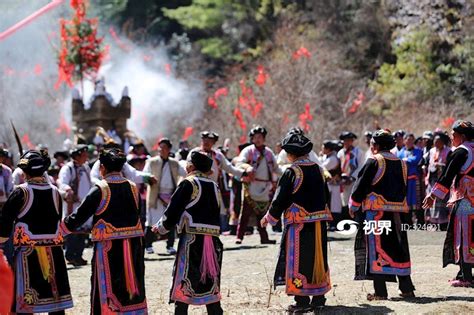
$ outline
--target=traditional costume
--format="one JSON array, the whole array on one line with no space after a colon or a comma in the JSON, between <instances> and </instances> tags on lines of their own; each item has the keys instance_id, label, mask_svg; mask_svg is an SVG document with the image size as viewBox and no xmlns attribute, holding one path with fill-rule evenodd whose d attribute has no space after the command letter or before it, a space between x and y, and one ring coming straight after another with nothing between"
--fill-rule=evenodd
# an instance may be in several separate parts
<instances>
[{"instance_id":1,"label":"traditional costume","mask_svg":"<svg viewBox=\"0 0 474 315\"><path fill-rule=\"evenodd\" d=\"M429 152L429 160L427 172L427 180L428 192L431 192L432 189L441 176L447 164L447 159L452 150L444 145L440 150L436 147L431 148ZM439 224L445 228L448 222L449 210L447 206L447 202L450 194L446 194L446 197L443 199L436 199L432 207L427 210L427 217L430 223ZM442 140L440 135L435 136L435 143Z\"/></svg>"},{"instance_id":2,"label":"traditional costume","mask_svg":"<svg viewBox=\"0 0 474 315\"><path fill-rule=\"evenodd\" d=\"M395 146L393 136L383 129L375 132L371 141L380 147L379 152L369 158L363 167L354 186L350 201L350 209L352 213L356 213L359 223L364 224L364 228L359 228L355 243L355 251L356 265L355 280L363 280L368 279L374 281L375 295L368 294L368 299L387 299L386 281L396 282L395 275L399 281L399 288L403 297L413 296L414 287L410 279L411 266L407 235L407 231L402 231L402 225L405 221L404 213L408 213L409 209L406 199L407 173L406 163L388 151Z\"/></svg>"},{"instance_id":3,"label":"traditional costume","mask_svg":"<svg viewBox=\"0 0 474 315\"><path fill-rule=\"evenodd\" d=\"M1 210L4 203L5 203L13 189L13 184L12 173L11 169L2 163L1 164L1 159L7 156L7 152L4 149L0 148L0 210Z\"/></svg>"},{"instance_id":4,"label":"traditional costume","mask_svg":"<svg viewBox=\"0 0 474 315\"><path fill-rule=\"evenodd\" d=\"M409 148L405 146L398 152L397 157L402 160L406 162L408 175L407 188L407 201L412 217L417 217L417 224L424 224L424 214L421 210L422 194L422 189L420 181L421 175L420 164L422 160L423 156L423 151L415 147ZM414 136L409 134L404 137Z\"/></svg>"},{"instance_id":5,"label":"traditional costume","mask_svg":"<svg viewBox=\"0 0 474 315\"><path fill-rule=\"evenodd\" d=\"M15 295L13 312L20 313L35 313L54 312L63 313L64 309L72 308L73 304L69 284L66 265L62 248L63 238L59 227L62 214L61 205L61 197L56 187L48 183L42 176L44 172L50 165L50 160L46 153L35 151L27 151L21 158L18 165L30 178L26 183L17 186L8 199L0 213L0 242L5 242L11 234L13 227L13 242L15 249L13 270L15 275Z\"/></svg>"},{"instance_id":6,"label":"traditional costume","mask_svg":"<svg viewBox=\"0 0 474 315\"><path fill-rule=\"evenodd\" d=\"M258 147L253 144L242 150L237 159L238 165L244 168L252 167L255 177L250 183L244 183L243 188L243 203L240 215L237 233L237 244L241 243L244 237L247 227L256 225L259 233L262 244L275 244L275 240L269 240L267 231L260 226L259 222L267 211L269 206L277 177L281 173L272 150L266 146ZM257 126L248 133L250 138L257 134L261 134L265 137L267 133L265 128Z\"/></svg>"},{"instance_id":7,"label":"traditional costume","mask_svg":"<svg viewBox=\"0 0 474 315\"><path fill-rule=\"evenodd\" d=\"M6 258L3 254L3 250L0 250L0 314L8 314L11 310L11 306L13 302L14 292L14 278L13 273L10 267Z\"/></svg>"},{"instance_id":8,"label":"traditional costume","mask_svg":"<svg viewBox=\"0 0 474 315\"><path fill-rule=\"evenodd\" d=\"M178 161L170 157L164 160L159 154L158 156L148 159L144 168L144 172L150 173L157 179L157 183L148 186L146 201L147 214L145 223L146 229L146 242L145 246L147 253L152 254L153 250L152 244L155 239L155 235L151 230L152 226L160 220L177 186L180 176L185 176L185 172L180 165ZM167 243L166 247L169 254L173 254L177 253L174 249L175 232L173 229L167 236ZM171 149L172 145L171 140L164 138L159 141L159 145L165 144Z\"/></svg>"},{"instance_id":9,"label":"traditional costume","mask_svg":"<svg viewBox=\"0 0 474 315\"><path fill-rule=\"evenodd\" d=\"M209 176L209 178L217 183L220 189L221 196L226 189L225 185L225 181L223 178L224 173L230 174L234 176L240 180L242 176L246 176L245 171L235 167L232 164L226 157L223 153L218 150L211 148L206 150L202 144L200 147L197 147L191 150L188 155L188 160L189 162L192 152L198 152L206 155L213 160L212 167L212 172ZM201 132L201 138L203 142L205 138L214 142L214 144L219 140L219 136L216 132L208 131ZM228 213L228 208L222 202L220 217L227 217ZM220 220L221 224L221 229L227 227L227 222Z\"/></svg>"},{"instance_id":10,"label":"traditional costume","mask_svg":"<svg viewBox=\"0 0 474 315\"><path fill-rule=\"evenodd\" d=\"M93 187L76 212L65 218L61 226L65 234L69 234L79 227L91 217L93 217L93 224L91 235L94 246L94 253L92 261L91 294L91 314L108 314L112 313L129 314L147 314L147 304L145 296L143 246L143 231L139 217L138 200L138 192L135 184L122 176L120 172L126 160L125 155L118 148L102 152L100 156L100 162L108 172L104 179Z\"/></svg>"},{"instance_id":11,"label":"traditional costume","mask_svg":"<svg viewBox=\"0 0 474 315\"><path fill-rule=\"evenodd\" d=\"M57 182L59 189L66 192L70 191L70 195L66 197L66 201L63 206L64 217L75 212L88 193L92 186L90 175L90 169L87 162L79 164L76 159L82 154L86 154L88 147L85 145L77 145L70 151L72 160L63 165L59 173ZM85 246L85 240L87 239L92 223L92 218L81 227L81 230L76 233L69 235L65 238L65 256L68 263L77 266L86 265L87 261L82 257Z\"/></svg>"},{"instance_id":12,"label":"traditional costume","mask_svg":"<svg viewBox=\"0 0 474 315\"><path fill-rule=\"evenodd\" d=\"M399 152L404 148L405 148L404 142L404 138L406 133L405 131L400 129L401 130L398 130L392 134L396 142L396 145L389 151L396 156L398 156Z\"/></svg>"},{"instance_id":13,"label":"traditional costume","mask_svg":"<svg viewBox=\"0 0 474 315\"><path fill-rule=\"evenodd\" d=\"M2 210L3 206L7 200L13 189L13 182L12 173L11 169L2 163L3 160L8 157L8 151L0 147L0 211ZM2 246L6 257L9 263L13 265L13 243L11 238Z\"/></svg>"},{"instance_id":14,"label":"traditional costume","mask_svg":"<svg viewBox=\"0 0 474 315\"><path fill-rule=\"evenodd\" d=\"M457 147L447 159L447 165L442 174L434 186L429 197L435 197L442 200L450 193L451 194L448 204L452 209L449 219L448 229L444 245L443 256L443 268L450 264L455 264L459 265L460 269L459 273L451 283L454 286L472 286L472 269L474 262L474 227L472 223L474 219L474 127L471 122L458 120L454 124L452 128L455 132L466 136L466 141Z\"/></svg>"},{"instance_id":15,"label":"traditional costume","mask_svg":"<svg viewBox=\"0 0 474 315\"><path fill-rule=\"evenodd\" d=\"M151 178L151 174L141 171L137 170L128 163L124 163L121 172L126 179L130 180L136 184L146 183L145 184L149 183ZM100 182L102 178L99 171L100 167L100 162L98 159L93 165L90 171L90 177L93 184L96 184ZM105 149L113 149L115 148L120 149L121 146L108 137L103 147Z\"/></svg>"},{"instance_id":16,"label":"traditional costume","mask_svg":"<svg viewBox=\"0 0 474 315\"><path fill-rule=\"evenodd\" d=\"M207 151L201 146L195 148L190 151L187 157L188 163L190 160L192 152L198 152L206 155L213 160L212 167L212 174L208 175L210 179L219 184L219 178L222 174L221 170L229 173L239 178L243 176L245 172L242 170L233 166L230 161L229 162L223 153L218 150L214 149ZM205 138L213 140L217 143L219 136L216 132L204 131L201 134L201 139L205 139Z\"/></svg>"},{"instance_id":17,"label":"traditional costume","mask_svg":"<svg viewBox=\"0 0 474 315\"><path fill-rule=\"evenodd\" d=\"M359 147L350 145L349 147L344 147L337 153L337 157L340 161L342 174L341 173L342 181L342 194L341 192L342 206L347 210L350 195L355 181L361 169L364 164L365 159L365 155L363 151ZM340 134L339 139L343 141L347 139L351 139L355 140L357 137L354 133L346 131Z\"/></svg>"},{"instance_id":18,"label":"traditional costume","mask_svg":"<svg viewBox=\"0 0 474 315\"><path fill-rule=\"evenodd\" d=\"M342 210L341 187L341 165L339 160L337 157L337 153L338 143L335 141L324 141L323 146L329 152L323 156L322 161L322 165L329 173L331 177L327 182L328 189L330 194L329 203L331 212L333 216L332 226L335 227L338 222L342 219Z\"/></svg>"},{"instance_id":19,"label":"traditional costume","mask_svg":"<svg viewBox=\"0 0 474 315\"><path fill-rule=\"evenodd\" d=\"M221 296L220 289L220 281L223 247L219 239L220 229L219 223L220 205L220 194L216 183L206 175L211 169L213 161L208 156L194 151L190 157L190 161L196 170L190 173L178 186L163 216L153 229L161 234L165 234L172 230L178 225L179 240L178 251L173 271L173 282L170 294L170 303L175 303L175 314L187 314L188 305L206 305L209 314L222 314L220 303Z\"/></svg>"},{"instance_id":20,"label":"traditional costume","mask_svg":"<svg viewBox=\"0 0 474 315\"><path fill-rule=\"evenodd\" d=\"M276 160L277 158L277 163L283 170L290 166L291 164L288 159L286 150L282 149L277 155ZM321 160L316 153L312 150L308 153L308 156L309 160L319 165L320 166L322 166L322 162ZM287 134L299 134L304 135L304 132L302 128L298 127L293 127L289 129Z\"/></svg>"},{"instance_id":21,"label":"traditional costume","mask_svg":"<svg viewBox=\"0 0 474 315\"><path fill-rule=\"evenodd\" d=\"M243 193L242 195L243 187L243 182L233 175L232 180L229 210L230 216L229 214L229 219L230 235L237 235L237 229L243 201ZM238 150L239 154L243 149L252 143L245 143L238 146ZM250 228L253 229L253 227Z\"/></svg>"},{"instance_id":22,"label":"traditional costume","mask_svg":"<svg viewBox=\"0 0 474 315\"><path fill-rule=\"evenodd\" d=\"M323 306L325 302L324 294L331 289L327 252L327 226L325 221L330 221L332 217L327 205L325 181L321 168L315 163L308 159L308 154L312 148L312 143L304 135L288 134L282 142L282 148L289 153L298 157L284 173L278 182L278 186L275 196L265 217L266 221L273 225L277 223L283 213L285 229L282 236L281 247L274 279L275 286L286 285L286 294L295 296L296 305L290 306L290 311L304 311L316 306ZM313 296L312 305L310 303L310 296Z\"/></svg>"}]
</instances>

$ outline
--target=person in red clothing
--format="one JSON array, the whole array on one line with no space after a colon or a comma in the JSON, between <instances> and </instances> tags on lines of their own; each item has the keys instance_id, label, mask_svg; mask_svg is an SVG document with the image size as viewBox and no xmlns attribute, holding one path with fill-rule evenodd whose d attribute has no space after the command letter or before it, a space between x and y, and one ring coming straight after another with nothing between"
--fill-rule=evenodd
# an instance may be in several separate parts
<instances>
[{"instance_id":1,"label":"person in red clothing","mask_svg":"<svg viewBox=\"0 0 474 315\"><path fill-rule=\"evenodd\" d=\"M13 288L14 290L13 281L13 273L9 266L7 261L4 255L2 250L0 250L0 314L9 314L13 300Z\"/></svg>"}]
</instances>

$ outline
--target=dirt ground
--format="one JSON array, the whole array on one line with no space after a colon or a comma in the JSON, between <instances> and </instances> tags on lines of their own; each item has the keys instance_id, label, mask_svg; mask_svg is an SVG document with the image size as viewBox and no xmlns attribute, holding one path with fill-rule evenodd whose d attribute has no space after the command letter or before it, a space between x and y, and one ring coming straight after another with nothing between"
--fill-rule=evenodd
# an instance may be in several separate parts
<instances>
[{"instance_id":1,"label":"dirt ground","mask_svg":"<svg viewBox=\"0 0 474 315\"><path fill-rule=\"evenodd\" d=\"M388 283L389 296L394 297L388 301L368 302L365 295L374 290L370 281L353 281L354 263L353 248L354 238L330 232L329 259L333 288L327 295L327 306L320 312L328 314L417 313L474 313L474 289L466 288L451 288L447 282L456 275L457 267L452 265L442 269L441 256L445 232L409 231L410 250L412 259L412 278L415 286L417 298L410 301L397 300L397 284ZM285 308L293 299L285 295L283 286L270 292L270 282L273 277L278 245L260 245L258 235L252 235L245 238L243 245L234 245L235 238L231 236L221 236L225 247L222 271L222 304L226 314L276 314L285 313ZM155 254L146 256L146 292L150 314L170 314L174 307L168 303L171 274L174 257L165 255L164 241L155 243ZM67 314L89 314L90 278L90 265L79 268L70 268L69 274L75 307ZM198 314L205 313L205 307L190 307L190 314ZM92 254L91 249L87 249L85 256L89 261ZM272 234L271 237L280 241L280 234Z\"/></svg>"}]
</instances>

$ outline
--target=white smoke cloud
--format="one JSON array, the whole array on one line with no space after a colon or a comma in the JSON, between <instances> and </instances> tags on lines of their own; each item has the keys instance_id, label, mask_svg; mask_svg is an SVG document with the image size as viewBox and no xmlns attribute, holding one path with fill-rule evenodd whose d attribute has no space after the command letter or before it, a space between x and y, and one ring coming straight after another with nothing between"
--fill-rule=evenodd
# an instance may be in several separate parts
<instances>
[{"instance_id":1,"label":"white smoke cloud","mask_svg":"<svg viewBox=\"0 0 474 315\"><path fill-rule=\"evenodd\" d=\"M60 148L67 135L58 131L62 117L71 125L71 89L65 86L55 91L53 87L57 79L57 55L55 46L59 46L59 20L62 16L68 20L71 16L68 0L61 5L55 8L0 42L0 142L6 142L14 149L16 148L9 123L10 118L14 121L21 136L28 135L33 144L47 144L52 151ZM171 65L171 74L167 70L167 66L171 63L164 47L139 47L123 38L119 40L127 45L127 51L123 50L108 32L109 26L99 25L99 33L105 36L105 44L110 45L110 58L100 70L100 75L105 77L107 91L112 94L115 100L119 101L124 86L128 86L132 104L132 115L127 127L149 141L155 140L158 135L180 134L183 130L176 130L175 121L181 122L181 126L189 124L202 113L203 105L203 83L193 77L177 78ZM48 0L9 0L0 2L0 32L6 29L48 3ZM93 83L86 81L84 85L84 102L87 103L93 92Z\"/></svg>"},{"instance_id":2,"label":"white smoke cloud","mask_svg":"<svg viewBox=\"0 0 474 315\"><path fill-rule=\"evenodd\" d=\"M177 78L173 70L170 59L167 55L164 47L153 48L139 47L128 42L129 51L123 51L115 45L113 40L107 37L107 42L111 43L111 58L101 69L99 75L104 77L107 91L113 95L115 102L120 99L123 88L127 85L132 102L132 114L127 126L141 137L154 141L158 135L169 136L183 131L177 130L172 120L179 118L183 125L188 124L200 115L203 108L203 83L193 78ZM92 84L88 84L85 92L87 100L92 91ZM121 37L122 42L127 41Z\"/></svg>"}]
</instances>

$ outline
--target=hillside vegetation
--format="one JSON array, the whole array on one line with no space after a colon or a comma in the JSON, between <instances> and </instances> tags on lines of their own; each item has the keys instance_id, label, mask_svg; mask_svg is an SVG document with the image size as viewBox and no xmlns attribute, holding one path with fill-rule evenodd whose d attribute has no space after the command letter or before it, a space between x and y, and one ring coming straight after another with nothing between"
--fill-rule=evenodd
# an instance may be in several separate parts
<instances>
[{"instance_id":1,"label":"hillside vegetation","mask_svg":"<svg viewBox=\"0 0 474 315\"><path fill-rule=\"evenodd\" d=\"M350 129L360 132L380 126L396 129L403 128L418 132L436 127L447 128L455 117L473 118L474 76L473 0L408 0L378 1L336 0L332 1L232 0L142 1L145 5L139 6L132 0L116 0L112 7L109 1L94 0L97 9L108 7L106 19L119 25L123 34L138 42L166 43L176 63L176 67L182 74L193 71L206 80L209 97L205 115L196 125L212 128L231 137L237 141L244 141L246 131L254 124L263 124L271 130L271 141L276 141L289 126L300 124L317 141L334 136L343 129Z\"/></svg>"}]
</instances>

